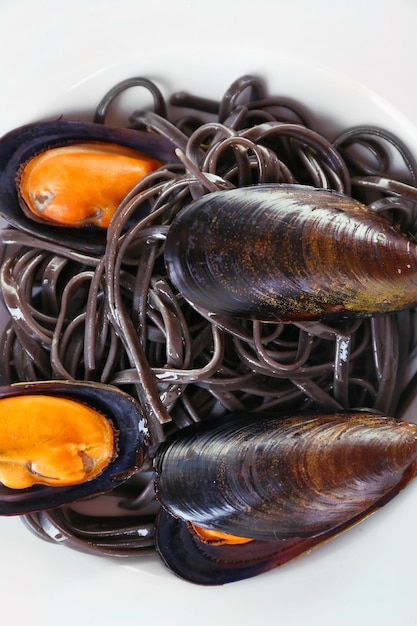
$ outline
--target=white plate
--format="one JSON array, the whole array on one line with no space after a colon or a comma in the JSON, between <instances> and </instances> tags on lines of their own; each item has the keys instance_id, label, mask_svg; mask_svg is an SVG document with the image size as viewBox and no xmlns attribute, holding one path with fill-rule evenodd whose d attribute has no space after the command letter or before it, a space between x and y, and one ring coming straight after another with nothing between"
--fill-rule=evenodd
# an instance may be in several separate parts
<instances>
[{"instance_id":1,"label":"white plate","mask_svg":"<svg viewBox=\"0 0 417 626\"><path fill-rule=\"evenodd\" d=\"M178 88L218 98L238 75L251 72L264 74L272 91L302 100L335 126L363 123L379 124L397 132L417 152L417 82L414 78L417 4L410 0L353 0L344 4L328 0L263 0L228 3L224 0L212 0L204 5L185 0L142 2L135 0L72 0L68 2L41 0L0 0L0 133L27 122L63 113L82 114L92 109L107 89L119 80L136 74L155 79L167 94ZM409 626L417 622L414 595L417 567L417 543L414 523L417 516L417 484L413 484L380 512L337 539L285 567L250 580L217 588L201 588L181 581L167 571L157 558L121 560L88 556L36 540L16 518L0 519L0 603L2 615L13 615L13 623L45 626L94 623L104 625L154 622L170 624L265 624L345 626L355 623L370 626Z\"/></svg>"}]
</instances>

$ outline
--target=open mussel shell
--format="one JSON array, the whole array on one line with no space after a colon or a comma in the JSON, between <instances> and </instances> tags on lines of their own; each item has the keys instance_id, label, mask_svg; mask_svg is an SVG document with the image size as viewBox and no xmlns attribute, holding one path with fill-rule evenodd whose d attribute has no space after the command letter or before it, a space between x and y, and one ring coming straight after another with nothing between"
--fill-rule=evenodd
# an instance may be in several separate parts
<instances>
[{"instance_id":1,"label":"open mussel shell","mask_svg":"<svg viewBox=\"0 0 417 626\"><path fill-rule=\"evenodd\" d=\"M113 458L110 462L96 478L77 484L65 486L53 486L38 484L22 489L12 489L0 483L0 515L19 515L53 508L71 502L112 490L126 480L141 467L147 454L148 438L147 424L139 405L132 397L116 388L104 384L62 381L43 381L45 382L19 383L0 388L0 400L13 397L39 395L71 399L96 411L110 422L115 434L115 446ZM27 419L30 426L30 414Z\"/></svg>"},{"instance_id":2,"label":"open mussel shell","mask_svg":"<svg viewBox=\"0 0 417 626\"><path fill-rule=\"evenodd\" d=\"M155 469L157 473L157 497L163 507L173 516L203 528L211 529L241 537L266 540L319 535L348 523L373 507L402 481L405 474L414 475L417 467L417 425L369 413L357 412L283 418L272 415L236 415L200 423L184 429L173 439L162 444L155 458Z\"/></svg>"},{"instance_id":3,"label":"open mussel shell","mask_svg":"<svg viewBox=\"0 0 417 626\"><path fill-rule=\"evenodd\" d=\"M31 124L20 127L4 135L0 140L0 216L11 225L26 233L54 242L58 240L72 248L87 253L100 253L105 246L106 233L101 229L93 227L73 228L44 224L31 219L24 213L23 200L18 191L17 183L18 173L22 165L26 163L33 157L51 148L87 142L102 142L132 148L164 162L175 160L174 147L170 141L153 133L138 130L108 127L100 124L67 120Z\"/></svg>"},{"instance_id":4,"label":"open mussel shell","mask_svg":"<svg viewBox=\"0 0 417 626\"><path fill-rule=\"evenodd\" d=\"M368 207L341 193L299 185L265 184L211 193L191 203L180 212L172 224L166 240L165 255L167 269L174 285L191 304L207 313L268 321L284 321L329 318L333 316L366 316L386 313L415 306L417 302L417 251L415 243L396 230L388 220Z\"/></svg>"}]
</instances>

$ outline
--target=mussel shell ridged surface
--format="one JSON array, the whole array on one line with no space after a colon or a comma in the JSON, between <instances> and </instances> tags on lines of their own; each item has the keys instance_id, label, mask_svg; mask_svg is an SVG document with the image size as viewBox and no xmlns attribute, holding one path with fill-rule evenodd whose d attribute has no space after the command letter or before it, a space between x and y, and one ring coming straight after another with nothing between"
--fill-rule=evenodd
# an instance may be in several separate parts
<instances>
[{"instance_id":1,"label":"mussel shell ridged surface","mask_svg":"<svg viewBox=\"0 0 417 626\"><path fill-rule=\"evenodd\" d=\"M172 440L163 444L155 460L157 479L157 496L163 507L175 516L200 526L239 536L266 539L311 536L325 532L343 524L370 508L400 482L405 472L417 463L417 425L361 412L284 418L274 416L238 415L202 423L185 429Z\"/></svg>"},{"instance_id":2,"label":"mussel shell ridged surface","mask_svg":"<svg viewBox=\"0 0 417 626\"><path fill-rule=\"evenodd\" d=\"M94 227L86 227L81 230L74 228L65 228L39 223L26 216L19 205L23 200L19 197L16 178L20 167L34 156L50 148L85 142L106 142L135 149L165 162L176 160L172 143L163 137L144 131L121 128L114 128L95 123L66 120L29 124L18 128L4 135L0 140L0 216L10 224L27 233L34 234L38 237L56 242L58 238L73 249L99 254L105 246L106 233Z\"/></svg>"},{"instance_id":3,"label":"mussel shell ridged surface","mask_svg":"<svg viewBox=\"0 0 417 626\"><path fill-rule=\"evenodd\" d=\"M416 467L413 463L406 471L399 482L389 491L367 509L343 524L318 535L307 537L293 537L269 540L255 539L251 542L238 545L223 544L217 545L202 541L192 529L189 523L175 517L162 508L157 517L155 540L156 549L167 567L178 576L187 581L202 585L220 585L253 577L285 564L337 536L384 506L415 477Z\"/></svg>"},{"instance_id":4,"label":"mussel shell ridged surface","mask_svg":"<svg viewBox=\"0 0 417 626\"><path fill-rule=\"evenodd\" d=\"M298 185L267 184L211 193L191 203L178 214L168 233L165 250L167 268L173 283L190 303L211 313L266 321L319 319L339 315L369 316L415 306L417 302L417 258L416 245L392 226L389 221L366 206L340 193Z\"/></svg>"},{"instance_id":5,"label":"mussel shell ridged surface","mask_svg":"<svg viewBox=\"0 0 417 626\"><path fill-rule=\"evenodd\" d=\"M12 489L0 484L0 515L18 515L56 507L66 503L109 491L129 478L143 463L147 450L149 436L146 421L137 402L129 395L112 386L96 383L60 381L43 381L45 382L19 383L0 388L0 399L16 396L39 394L69 398L92 407L110 420L116 433L117 446L114 459L97 478L76 485L57 487L37 485L21 490Z\"/></svg>"}]
</instances>

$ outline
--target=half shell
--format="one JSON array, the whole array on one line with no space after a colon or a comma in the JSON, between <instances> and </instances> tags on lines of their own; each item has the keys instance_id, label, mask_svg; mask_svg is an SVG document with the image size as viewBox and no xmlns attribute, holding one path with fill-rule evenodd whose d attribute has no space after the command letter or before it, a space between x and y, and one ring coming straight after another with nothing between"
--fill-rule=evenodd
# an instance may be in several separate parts
<instances>
[{"instance_id":1,"label":"half shell","mask_svg":"<svg viewBox=\"0 0 417 626\"><path fill-rule=\"evenodd\" d=\"M85 252L100 253L104 247L106 235L101 229L85 227L81 229L57 226L34 221L27 216L28 211L18 189L21 167L35 156L52 148L89 142L100 142L134 149L146 154L164 163L175 160L174 147L167 139L145 131L109 127L99 124L78 121L58 120L58 121L30 124L16 129L3 136L0 141L0 214L8 223L25 232L54 242L58 239L74 249Z\"/></svg>"},{"instance_id":2,"label":"half shell","mask_svg":"<svg viewBox=\"0 0 417 626\"><path fill-rule=\"evenodd\" d=\"M20 383L0 388L0 399L24 396L43 395L68 398L94 409L106 418L111 424L116 436L116 443L113 459L96 478L78 484L56 487L41 484L37 484L25 489L12 489L0 484L0 515L18 515L34 511L53 508L60 505L114 489L140 468L147 453L148 433L146 422L139 406L132 397L114 387L96 383L77 383L62 381L46 381L31 383ZM30 425L30 414L27 421Z\"/></svg>"}]
</instances>

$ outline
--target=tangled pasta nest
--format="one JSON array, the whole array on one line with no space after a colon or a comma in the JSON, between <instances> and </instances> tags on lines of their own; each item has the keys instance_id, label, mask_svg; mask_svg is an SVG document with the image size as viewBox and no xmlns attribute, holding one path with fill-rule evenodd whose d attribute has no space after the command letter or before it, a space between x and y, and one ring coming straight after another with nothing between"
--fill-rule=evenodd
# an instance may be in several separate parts
<instances>
[{"instance_id":1,"label":"tangled pasta nest","mask_svg":"<svg viewBox=\"0 0 417 626\"><path fill-rule=\"evenodd\" d=\"M215 190L271 182L310 185L345 193L388 215L401 230L416 234L417 166L408 148L389 132L370 126L352 128L331 139L315 129L305 108L281 97L269 96L261 79L246 75L233 83L219 103L179 92L167 103L156 85L143 78L124 81L108 93L98 106L94 122L105 123L109 108L123 91L139 85L150 91L154 100L154 111L135 111L130 118L132 127L152 131L170 139L177 147L177 159L145 177L124 199L108 230L106 247L102 254L81 253L57 242L46 242L13 229L5 229L0 235L4 248L0 286L10 318L1 340L0 383L56 379L97 381L121 387L139 400L149 421L153 444L193 422L238 411L289 413L319 408L331 411L364 407L398 417L409 396L407 384L408 368L414 344L414 310L367 319L277 324L207 316L188 304L171 284L163 262L164 240L174 216L191 201ZM58 533L71 547L106 554L136 554L153 547L152 522L156 507L151 471L147 468L109 496L100 496L88 504L88 513L80 504L26 516L26 523L40 536L53 541ZM100 502L116 495L116 511L102 515Z\"/></svg>"}]
</instances>

